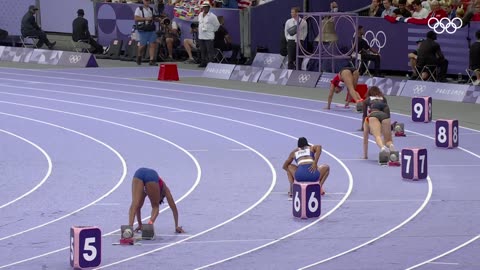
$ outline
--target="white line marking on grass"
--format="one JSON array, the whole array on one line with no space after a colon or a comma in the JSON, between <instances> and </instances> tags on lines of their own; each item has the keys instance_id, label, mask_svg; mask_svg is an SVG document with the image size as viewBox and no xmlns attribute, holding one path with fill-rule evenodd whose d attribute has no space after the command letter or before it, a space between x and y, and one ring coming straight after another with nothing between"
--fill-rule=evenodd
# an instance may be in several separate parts
<instances>
[{"instance_id":1,"label":"white line marking on grass","mask_svg":"<svg viewBox=\"0 0 480 270\"><path fill-rule=\"evenodd\" d=\"M52 170L52 162L50 157L46 151L42 148L36 144L29 140L23 137L2 129L0 129L0 132L2 132L15 137L31 145L41 152L46 159L48 164L48 167L45 175L39 183L34 187L27 192L6 203L2 205L0 205L0 209L5 207L27 196L36 190L41 186L44 184L51 174Z\"/></svg>"}]
</instances>

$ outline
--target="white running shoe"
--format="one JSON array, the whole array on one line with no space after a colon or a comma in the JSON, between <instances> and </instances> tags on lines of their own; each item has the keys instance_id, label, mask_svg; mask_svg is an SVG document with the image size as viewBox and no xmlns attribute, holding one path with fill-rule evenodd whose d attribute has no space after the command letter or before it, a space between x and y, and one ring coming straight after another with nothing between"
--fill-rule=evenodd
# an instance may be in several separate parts
<instances>
[{"instance_id":1,"label":"white running shoe","mask_svg":"<svg viewBox=\"0 0 480 270\"><path fill-rule=\"evenodd\" d=\"M393 143L392 143L389 148L390 151L395 151L395 148Z\"/></svg>"},{"instance_id":2,"label":"white running shoe","mask_svg":"<svg viewBox=\"0 0 480 270\"><path fill-rule=\"evenodd\" d=\"M381 152L385 153L389 153L390 151L390 149L385 146L384 145L381 149Z\"/></svg>"},{"instance_id":3,"label":"white running shoe","mask_svg":"<svg viewBox=\"0 0 480 270\"><path fill-rule=\"evenodd\" d=\"M480 80L476 79L478 80L475 80L472 84L476 86L480 85Z\"/></svg>"}]
</instances>

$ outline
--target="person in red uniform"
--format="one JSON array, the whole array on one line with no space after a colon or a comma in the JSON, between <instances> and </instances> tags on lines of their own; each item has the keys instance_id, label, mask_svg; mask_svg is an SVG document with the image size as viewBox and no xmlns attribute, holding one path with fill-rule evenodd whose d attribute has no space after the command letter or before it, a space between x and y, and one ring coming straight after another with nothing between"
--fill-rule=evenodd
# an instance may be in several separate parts
<instances>
[{"instance_id":1,"label":"person in red uniform","mask_svg":"<svg viewBox=\"0 0 480 270\"><path fill-rule=\"evenodd\" d=\"M339 73L331 80L329 96L328 97L328 101L326 109L330 109L334 93L339 93L346 87L351 97L357 102L361 102L363 100L355 89L357 85L359 77L359 71L354 68L346 67L341 69ZM347 100L346 107L347 107L349 103Z\"/></svg>"}]
</instances>

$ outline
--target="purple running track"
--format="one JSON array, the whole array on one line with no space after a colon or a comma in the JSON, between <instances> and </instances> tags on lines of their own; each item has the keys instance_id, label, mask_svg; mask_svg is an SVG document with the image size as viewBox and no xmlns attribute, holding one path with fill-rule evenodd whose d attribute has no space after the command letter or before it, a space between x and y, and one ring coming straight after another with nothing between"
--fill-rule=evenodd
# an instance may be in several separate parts
<instances>
[{"instance_id":1,"label":"purple running track","mask_svg":"<svg viewBox=\"0 0 480 270\"><path fill-rule=\"evenodd\" d=\"M2 183L0 206L5 204L30 190L41 181L49 168L46 157L38 149L13 135L18 135L40 146L52 160L52 170L46 181L32 193L0 209L0 269L69 268L68 236L71 225L97 225L103 231L102 268L127 269L134 267L153 268L158 264L174 269L194 269L208 267L214 269L296 269L309 266L313 269L405 269L418 265L418 269L478 269L478 240L454 251L448 252L479 236L480 212L478 173L480 147L477 143L480 133L470 129L460 128L460 148L447 150L434 147L434 123L412 123L406 115L394 115L394 120L406 123L408 137L395 139L396 148L423 146L429 150L429 180L402 181L399 167L380 167L376 162L377 146L370 142L369 160L361 160L361 133L357 132L360 116L350 111L324 111L322 102L311 100L175 83L127 79L141 76L136 69L21 70L1 68L0 73L1 132L2 146ZM130 181L135 170L142 166L155 167L166 180L178 202L181 222L188 234L174 235L171 212L163 206L156 226L157 240L143 241L141 246L123 247L110 245L119 239L118 228L127 221L127 212L130 202ZM320 162L330 164L331 172L325 186L327 193L322 199L322 215L321 219L299 220L292 218L291 204L286 195L288 185L282 164L300 136L305 136L313 143L321 143L324 149ZM199 76L198 72L180 70L181 76ZM149 68L147 74L156 78L155 68ZM445 254L431 263L426 261ZM143 213L148 217L148 203Z\"/></svg>"}]
</instances>

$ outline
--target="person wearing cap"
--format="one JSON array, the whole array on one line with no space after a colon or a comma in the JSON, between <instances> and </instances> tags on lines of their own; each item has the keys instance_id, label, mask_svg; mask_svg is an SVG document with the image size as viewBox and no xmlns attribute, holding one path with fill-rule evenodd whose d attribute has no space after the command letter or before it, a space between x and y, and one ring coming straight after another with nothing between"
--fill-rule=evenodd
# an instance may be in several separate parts
<instances>
[{"instance_id":1,"label":"person wearing cap","mask_svg":"<svg viewBox=\"0 0 480 270\"><path fill-rule=\"evenodd\" d=\"M424 41L423 40L417 50L417 69L421 72L424 66L436 66L437 68L436 80L442 82L446 81L446 76L448 68L448 60L445 59L444 55L441 50L440 45L435 41L437 38L437 34L433 31L428 31L426 37ZM429 79L429 75L426 71L419 75L422 76L422 79L425 80Z\"/></svg>"},{"instance_id":2,"label":"person wearing cap","mask_svg":"<svg viewBox=\"0 0 480 270\"><path fill-rule=\"evenodd\" d=\"M417 50L415 50L412 52L408 53L408 57L409 59L410 65L412 68L412 79L414 79L415 80L418 76L416 69L414 67L418 66L417 65L418 52L417 51L420 46L420 45L424 40L423 38L416 41L417 46Z\"/></svg>"},{"instance_id":3,"label":"person wearing cap","mask_svg":"<svg viewBox=\"0 0 480 270\"><path fill-rule=\"evenodd\" d=\"M199 67L206 67L208 63L213 61L215 54L214 43L215 33L220 26L217 16L210 11L210 5L208 1L204 1L202 5L202 12L198 16L199 26L198 30L198 34L201 56L201 62Z\"/></svg>"},{"instance_id":4,"label":"person wearing cap","mask_svg":"<svg viewBox=\"0 0 480 270\"><path fill-rule=\"evenodd\" d=\"M290 186L288 194L291 199L292 195L292 189L294 181L301 182L316 182L318 181L321 187L321 195L325 194L323 186L329 174L330 170L330 166L325 164L317 165L322 151L322 145L311 145L305 137L300 137L297 142L297 148L293 149L283 164L283 168L287 173L287 175ZM291 163L295 160L296 165Z\"/></svg>"},{"instance_id":5,"label":"person wearing cap","mask_svg":"<svg viewBox=\"0 0 480 270\"><path fill-rule=\"evenodd\" d=\"M36 45L37 48L41 48L45 43L50 50L55 46L56 42L50 42L45 33L36 22L35 15L38 9L35 5L30 5L27 12L23 17L21 23L21 33L23 37L30 36L34 36L38 38L38 41Z\"/></svg>"},{"instance_id":6,"label":"person wearing cap","mask_svg":"<svg viewBox=\"0 0 480 270\"><path fill-rule=\"evenodd\" d=\"M72 21L72 37L73 41L77 42L80 40L84 41L90 44L91 46L90 52L94 54L99 54L103 53L103 47L99 44L91 37L88 26L88 20L84 18L84 14L85 14L83 9L79 9L77 12L78 17Z\"/></svg>"}]
</instances>

